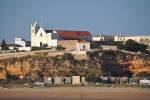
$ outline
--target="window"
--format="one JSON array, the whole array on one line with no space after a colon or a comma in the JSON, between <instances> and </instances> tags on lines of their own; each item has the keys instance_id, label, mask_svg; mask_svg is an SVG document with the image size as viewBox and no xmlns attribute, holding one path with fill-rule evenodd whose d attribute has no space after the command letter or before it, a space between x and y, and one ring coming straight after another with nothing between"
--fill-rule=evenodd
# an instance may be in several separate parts
<instances>
[{"instance_id":1,"label":"window","mask_svg":"<svg viewBox=\"0 0 150 100\"><path fill-rule=\"evenodd\" d=\"M42 33L40 35L42 38Z\"/></svg>"},{"instance_id":2,"label":"window","mask_svg":"<svg viewBox=\"0 0 150 100\"><path fill-rule=\"evenodd\" d=\"M34 30L32 30L32 33L34 33Z\"/></svg>"}]
</instances>

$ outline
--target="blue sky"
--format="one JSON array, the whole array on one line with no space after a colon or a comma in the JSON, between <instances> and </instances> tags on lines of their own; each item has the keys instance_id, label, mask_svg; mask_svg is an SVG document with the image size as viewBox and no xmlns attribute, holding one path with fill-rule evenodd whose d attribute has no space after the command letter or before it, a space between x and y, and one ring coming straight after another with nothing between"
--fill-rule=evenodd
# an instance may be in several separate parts
<instances>
[{"instance_id":1,"label":"blue sky","mask_svg":"<svg viewBox=\"0 0 150 100\"><path fill-rule=\"evenodd\" d=\"M86 30L90 31L93 35L95 35L99 33L110 34L118 34L116 33L129 34L131 35L136 34L146 34L150 35L150 0L0 0L0 42L4 37L7 41L11 42L13 41L15 37L23 37L27 39L28 40L30 40L30 25L35 21L37 21L43 25L43 27L50 29L56 29L79 30Z\"/></svg>"}]
</instances>

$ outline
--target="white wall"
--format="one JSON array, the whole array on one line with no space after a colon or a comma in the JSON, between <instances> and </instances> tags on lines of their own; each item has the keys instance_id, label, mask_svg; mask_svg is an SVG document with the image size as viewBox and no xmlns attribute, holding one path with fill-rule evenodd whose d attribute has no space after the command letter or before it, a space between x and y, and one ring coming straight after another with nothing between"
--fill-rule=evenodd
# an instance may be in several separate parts
<instances>
[{"instance_id":1,"label":"white wall","mask_svg":"<svg viewBox=\"0 0 150 100\"><path fill-rule=\"evenodd\" d=\"M57 40L56 39L54 40L50 40L48 43L48 47L57 47Z\"/></svg>"},{"instance_id":2,"label":"white wall","mask_svg":"<svg viewBox=\"0 0 150 100\"><path fill-rule=\"evenodd\" d=\"M69 53L77 55L76 54L78 55L81 54L86 54L86 51L72 51Z\"/></svg>"},{"instance_id":3,"label":"white wall","mask_svg":"<svg viewBox=\"0 0 150 100\"><path fill-rule=\"evenodd\" d=\"M121 41L125 42L125 36L120 35L116 35L115 37L114 35L114 41Z\"/></svg>"},{"instance_id":4,"label":"white wall","mask_svg":"<svg viewBox=\"0 0 150 100\"><path fill-rule=\"evenodd\" d=\"M103 50L117 50L117 46L111 46L103 45L101 46Z\"/></svg>"},{"instance_id":5,"label":"white wall","mask_svg":"<svg viewBox=\"0 0 150 100\"><path fill-rule=\"evenodd\" d=\"M11 50L14 50L14 47L13 46L9 47L11 46L7 47Z\"/></svg>"},{"instance_id":6,"label":"white wall","mask_svg":"<svg viewBox=\"0 0 150 100\"><path fill-rule=\"evenodd\" d=\"M101 34L98 36L94 36L92 37L92 41L104 41L104 36L101 35Z\"/></svg>"},{"instance_id":7,"label":"white wall","mask_svg":"<svg viewBox=\"0 0 150 100\"><path fill-rule=\"evenodd\" d=\"M31 47L17 47L19 51L31 51Z\"/></svg>"},{"instance_id":8,"label":"white wall","mask_svg":"<svg viewBox=\"0 0 150 100\"><path fill-rule=\"evenodd\" d=\"M80 51L90 51L90 43L88 42L82 43L78 42L77 45L77 50ZM84 49L84 47L85 47L85 48Z\"/></svg>"},{"instance_id":9,"label":"white wall","mask_svg":"<svg viewBox=\"0 0 150 100\"><path fill-rule=\"evenodd\" d=\"M19 51L23 51L21 50L26 51L31 51L31 47L16 47ZM10 50L14 50L14 47L12 46L9 47ZM0 49L1 51L1 46Z\"/></svg>"}]
</instances>

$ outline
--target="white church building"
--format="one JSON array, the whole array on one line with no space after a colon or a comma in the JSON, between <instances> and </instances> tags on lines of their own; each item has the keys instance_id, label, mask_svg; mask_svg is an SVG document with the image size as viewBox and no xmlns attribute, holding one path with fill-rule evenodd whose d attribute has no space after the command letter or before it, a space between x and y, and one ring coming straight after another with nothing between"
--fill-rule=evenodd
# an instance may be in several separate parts
<instances>
[{"instance_id":1,"label":"white church building","mask_svg":"<svg viewBox=\"0 0 150 100\"><path fill-rule=\"evenodd\" d=\"M58 34L57 35L56 31L50 30L45 30L41 27L40 27L38 23L35 22L32 26L31 24L31 47L40 47L47 46L48 47L57 46L57 42Z\"/></svg>"},{"instance_id":2,"label":"white church building","mask_svg":"<svg viewBox=\"0 0 150 100\"><path fill-rule=\"evenodd\" d=\"M88 42L91 38L92 37L90 32L86 31L78 31L62 30L47 30L43 28L37 23L36 22L32 25L31 26L31 47L49 47L47 48L54 47L58 47L56 46L61 45L67 48L74 48L72 47L73 45L75 49L76 47L76 50L83 50L84 47L86 51L87 50L90 50L90 43ZM74 41L74 45L72 43L72 45L69 43L73 42ZM84 44L80 42L82 41L80 40L84 41ZM75 42L74 40L76 40L76 42ZM81 45L78 45L79 44ZM80 49L81 48L83 49Z\"/></svg>"}]
</instances>

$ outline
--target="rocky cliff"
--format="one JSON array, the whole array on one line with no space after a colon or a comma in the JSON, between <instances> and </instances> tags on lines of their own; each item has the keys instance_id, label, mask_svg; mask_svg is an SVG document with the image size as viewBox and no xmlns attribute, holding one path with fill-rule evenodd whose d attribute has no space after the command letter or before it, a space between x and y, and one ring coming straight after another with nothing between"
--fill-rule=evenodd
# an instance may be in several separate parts
<instances>
[{"instance_id":1,"label":"rocky cliff","mask_svg":"<svg viewBox=\"0 0 150 100\"><path fill-rule=\"evenodd\" d=\"M14 76L18 78L31 78L35 79L40 76L70 76L75 75L88 76L92 75L97 77L102 74L116 76L120 76L135 75L141 72L145 72L150 73L150 57L149 55L139 54L132 54L115 51L98 51L94 52L88 52L85 58L86 59L78 59L78 55L76 57L72 55L67 53L63 55L53 57L43 54L42 56L42 53L28 56L26 56L19 58L1 59L0 62L0 79L4 79L13 77Z\"/></svg>"}]
</instances>

